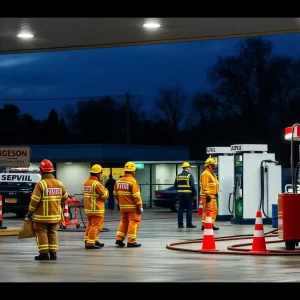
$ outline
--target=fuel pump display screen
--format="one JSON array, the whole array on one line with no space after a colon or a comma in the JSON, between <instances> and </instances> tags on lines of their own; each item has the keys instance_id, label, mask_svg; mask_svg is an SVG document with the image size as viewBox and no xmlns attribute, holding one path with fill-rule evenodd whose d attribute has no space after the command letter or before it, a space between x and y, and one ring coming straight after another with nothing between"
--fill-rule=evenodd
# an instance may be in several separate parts
<instances>
[{"instance_id":1,"label":"fuel pump display screen","mask_svg":"<svg viewBox=\"0 0 300 300\"><path fill-rule=\"evenodd\" d=\"M243 166L242 155L235 157L235 187L234 191L235 201L235 217L239 218L243 218Z\"/></svg>"}]
</instances>

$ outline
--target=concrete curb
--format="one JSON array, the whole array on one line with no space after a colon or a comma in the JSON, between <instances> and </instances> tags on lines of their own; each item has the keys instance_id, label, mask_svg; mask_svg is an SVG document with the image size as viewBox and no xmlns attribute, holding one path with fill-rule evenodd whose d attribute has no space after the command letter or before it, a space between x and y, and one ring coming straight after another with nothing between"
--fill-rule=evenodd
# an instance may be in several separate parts
<instances>
[{"instance_id":1,"label":"concrete curb","mask_svg":"<svg viewBox=\"0 0 300 300\"><path fill-rule=\"evenodd\" d=\"M5 229L0 229L0 236L13 236L18 234L19 228L13 227Z\"/></svg>"}]
</instances>

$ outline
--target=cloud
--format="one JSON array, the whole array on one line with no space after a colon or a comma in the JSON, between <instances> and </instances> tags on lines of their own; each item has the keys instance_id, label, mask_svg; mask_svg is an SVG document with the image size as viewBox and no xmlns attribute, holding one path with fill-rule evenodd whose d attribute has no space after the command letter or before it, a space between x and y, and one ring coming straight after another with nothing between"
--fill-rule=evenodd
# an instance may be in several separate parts
<instances>
[{"instance_id":1,"label":"cloud","mask_svg":"<svg viewBox=\"0 0 300 300\"><path fill-rule=\"evenodd\" d=\"M9 96L19 96L24 94L26 89L25 88L17 87L10 87L12 88L7 88L5 92L6 95Z\"/></svg>"},{"instance_id":2,"label":"cloud","mask_svg":"<svg viewBox=\"0 0 300 300\"><path fill-rule=\"evenodd\" d=\"M41 97L46 99L49 92L50 94L53 89L50 85L48 86L33 86L29 87L13 86L0 86L0 90L1 92L2 98L8 98L6 99L14 98L12 99L19 98L31 98L23 95L32 95L33 99Z\"/></svg>"},{"instance_id":3,"label":"cloud","mask_svg":"<svg viewBox=\"0 0 300 300\"><path fill-rule=\"evenodd\" d=\"M48 71L51 70L51 62L48 63L48 69L41 68L41 64L43 61L47 62L47 57L43 57L39 53L35 54L22 54L0 55L0 84L1 98L19 97L21 98L45 96L51 89L51 87L61 81L54 72L52 73Z\"/></svg>"},{"instance_id":4,"label":"cloud","mask_svg":"<svg viewBox=\"0 0 300 300\"><path fill-rule=\"evenodd\" d=\"M13 57L10 55L7 57L3 55L4 56L0 56L0 68L6 68L24 65L27 64L34 62L38 61L38 57L34 56L26 56L16 55Z\"/></svg>"},{"instance_id":5,"label":"cloud","mask_svg":"<svg viewBox=\"0 0 300 300\"><path fill-rule=\"evenodd\" d=\"M42 69L38 68L23 66L18 66L10 68L5 69L0 72L0 82L1 86L17 87L31 87L49 85L55 85L61 83L63 80L63 78L60 78L59 74L55 74L54 72L51 72L52 68L51 64L46 68Z\"/></svg>"}]
</instances>

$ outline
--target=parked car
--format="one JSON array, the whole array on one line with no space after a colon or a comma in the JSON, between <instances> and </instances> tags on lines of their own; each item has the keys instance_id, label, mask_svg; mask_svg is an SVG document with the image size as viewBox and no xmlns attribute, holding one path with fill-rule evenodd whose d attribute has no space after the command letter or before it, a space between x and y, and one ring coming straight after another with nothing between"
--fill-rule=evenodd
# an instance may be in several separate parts
<instances>
[{"instance_id":1,"label":"parked car","mask_svg":"<svg viewBox=\"0 0 300 300\"><path fill-rule=\"evenodd\" d=\"M41 179L41 175L36 172L32 171L25 172L18 172L11 171L7 172L0 173L0 193L2 196L3 207L2 208L2 213L15 213L18 217L23 218L27 214L32 193L34 189L36 183Z\"/></svg>"},{"instance_id":2,"label":"parked car","mask_svg":"<svg viewBox=\"0 0 300 300\"><path fill-rule=\"evenodd\" d=\"M164 208L169 208L172 212L177 212L179 207L179 201L177 189L173 186L168 187L168 188L160 190L155 190L154 193L155 198L154 198L153 202L154 206ZM197 196L195 200L194 198L193 209L196 209L197 205Z\"/></svg>"}]
</instances>

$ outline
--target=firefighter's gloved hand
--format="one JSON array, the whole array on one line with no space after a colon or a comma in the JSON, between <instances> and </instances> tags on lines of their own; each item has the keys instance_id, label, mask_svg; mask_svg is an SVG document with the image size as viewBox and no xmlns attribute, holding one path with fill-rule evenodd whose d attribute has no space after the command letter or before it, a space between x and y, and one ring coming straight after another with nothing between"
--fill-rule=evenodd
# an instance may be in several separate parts
<instances>
[{"instance_id":1,"label":"firefighter's gloved hand","mask_svg":"<svg viewBox=\"0 0 300 300\"><path fill-rule=\"evenodd\" d=\"M140 214L143 214L143 208L140 208L139 212L140 210Z\"/></svg>"},{"instance_id":2,"label":"firefighter's gloved hand","mask_svg":"<svg viewBox=\"0 0 300 300\"><path fill-rule=\"evenodd\" d=\"M208 194L206 197L206 203L209 203L211 200L211 198Z\"/></svg>"},{"instance_id":3,"label":"firefighter's gloved hand","mask_svg":"<svg viewBox=\"0 0 300 300\"><path fill-rule=\"evenodd\" d=\"M25 215L25 219L30 220L28 219L33 219L33 214L32 213L28 213Z\"/></svg>"}]
</instances>

